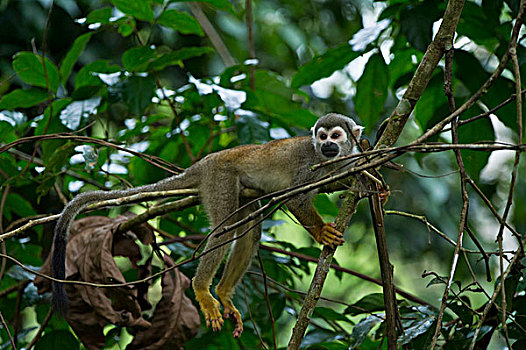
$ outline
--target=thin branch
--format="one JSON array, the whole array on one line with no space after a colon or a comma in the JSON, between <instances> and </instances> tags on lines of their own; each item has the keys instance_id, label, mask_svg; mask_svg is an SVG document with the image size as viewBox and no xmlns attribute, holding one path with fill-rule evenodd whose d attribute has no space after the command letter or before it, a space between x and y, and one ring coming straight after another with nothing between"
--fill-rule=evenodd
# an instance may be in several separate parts
<instances>
[{"instance_id":1,"label":"thin branch","mask_svg":"<svg viewBox=\"0 0 526 350\"><path fill-rule=\"evenodd\" d=\"M218 53L226 67L232 66L236 64L236 60L235 60L217 32L202 10L200 4L193 2L188 2L187 5L189 6L192 13L199 23L210 40L212 44L216 49Z\"/></svg>"},{"instance_id":2,"label":"thin branch","mask_svg":"<svg viewBox=\"0 0 526 350\"><path fill-rule=\"evenodd\" d=\"M13 348L13 350L17 350L15 342L11 334L8 326L5 320L1 311L0 312L0 320L4 328L5 329L10 341Z\"/></svg>"},{"instance_id":3,"label":"thin branch","mask_svg":"<svg viewBox=\"0 0 526 350\"><path fill-rule=\"evenodd\" d=\"M276 336L275 321L272 310L269 298L267 282L267 276L265 272L263 263L260 252L258 249L257 255L261 271L263 278L264 292L267 308L269 312L270 319L272 326L272 330L273 340L274 350L277 350L277 343Z\"/></svg>"},{"instance_id":4,"label":"thin branch","mask_svg":"<svg viewBox=\"0 0 526 350\"><path fill-rule=\"evenodd\" d=\"M468 176L466 172L463 159L460 150L456 149L454 152L460 173L460 183L462 199L462 207L460 215L458 230L458 235L448 279L444 291L439 312L437 318L437 323L430 347L431 350L435 349L442 326L442 320L447 304L449 294L458 262L460 250L461 250L464 231L467 226L467 222L469 206L469 198L466 186ZM448 99L449 109L452 114L455 110L455 101L452 86L453 56L454 52L452 47L446 54L444 87L445 93ZM452 143L456 145L459 141L457 119L451 121L451 125Z\"/></svg>"}]
</instances>

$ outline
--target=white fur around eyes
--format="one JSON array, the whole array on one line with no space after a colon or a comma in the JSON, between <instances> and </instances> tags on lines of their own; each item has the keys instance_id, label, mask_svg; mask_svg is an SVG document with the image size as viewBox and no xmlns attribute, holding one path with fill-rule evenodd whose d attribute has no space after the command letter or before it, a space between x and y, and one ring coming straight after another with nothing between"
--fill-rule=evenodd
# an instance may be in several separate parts
<instances>
[{"instance_id":1,"label":"white fur around eyes","mask_svg":"<svg viewBox=\"0 0 526 350\"><path fill-rule=\"evenodd\" d=\"M330 137L333 133L337 133L341 135L339 139L338 138L338 142L346 142L347 140L347 134L343 128L341 127L338 126L331 128L328 130L323 127L320 127L317 132L317 138L319 139L321 134L324 133L328 135L328 139L330 139Z\"/></svg>"}]
</instances>

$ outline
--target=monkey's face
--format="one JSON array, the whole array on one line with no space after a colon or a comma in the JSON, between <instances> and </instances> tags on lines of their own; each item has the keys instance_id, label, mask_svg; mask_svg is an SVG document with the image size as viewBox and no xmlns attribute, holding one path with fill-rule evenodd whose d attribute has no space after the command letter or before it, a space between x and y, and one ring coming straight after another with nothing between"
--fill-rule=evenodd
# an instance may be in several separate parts
<instances>
[{"instance_id":1,"label":"monkey's face","mask_svg":"<svg viewBox=\"0 0 526 350\"><path fill-rule=\"evenodd\" d=\"M323 160L327 160L352 153L353 147L353 140L342 127L338 126L328 128L320 127L316 130L315 137L315 144L316 152Z\"/></svg>"}]
</instances>

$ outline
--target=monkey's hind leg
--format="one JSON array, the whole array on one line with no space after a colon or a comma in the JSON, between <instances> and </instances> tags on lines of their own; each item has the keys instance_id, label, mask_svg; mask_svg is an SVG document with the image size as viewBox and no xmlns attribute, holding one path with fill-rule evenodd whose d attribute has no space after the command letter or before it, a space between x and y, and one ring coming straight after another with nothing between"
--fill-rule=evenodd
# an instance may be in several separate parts
<instances>
[{"instance_id":1,"label":"monkey's hind leg","mask_svg":"<svg viewBox=\"0 0 526 350\"><path fill-rule=\"evenodd\" d=\"M208 327L211 326L214 331L220 331L223 324L223 320L220 308L220 303L214 298L210 292L210 286L220 264L221 264L230 244L225 243L234 237L234 230L228 231L217 237L216 233L222 232L221 228L232 224L236 220L230 219L223 225L217 229L215 233L210 236L203 252L207 252L201 258L194 278L192 284L196 298L204 315ZM224 219L238 208L239 201L238 196L239 191L237 179L230 175L218 176L218 178L223 180L211 179L202 183L213 184L217 186L207 188L199 189L201 200L204 205L211 222L212 227L216 227Z\"/></svg>"},{"instance_id":2,"label":"monkey's hind leg","mask_svg":"<svg viewBox=\"0 0 526 350\"><path fill-rule=\"evenodd\" d=\"M250 221L236 230L236 236L243 235L235 241L231 252L225 267L221 280L215 289L216 293L224 308L224 318L231 318L235 325L233 336L236 338L240 336L243 330L243 326L241 314L234 305L231 299L235 291L235 288L250 265L252 259L257 250L261 235L261 224L256 224L257 218ZM259 208L259 204L254 204L241 212L237 219L243 219L255 210ZM249 229L250 228L249 232L244 232Z\"/></svg>"}]
</instances>

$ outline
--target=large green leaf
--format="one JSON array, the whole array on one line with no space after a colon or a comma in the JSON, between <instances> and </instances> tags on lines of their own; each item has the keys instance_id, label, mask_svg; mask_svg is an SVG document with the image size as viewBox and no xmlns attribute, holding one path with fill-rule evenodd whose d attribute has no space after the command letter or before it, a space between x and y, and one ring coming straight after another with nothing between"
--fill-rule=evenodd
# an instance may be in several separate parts
<instances>
[{"instance_id":1,"label":"large green leaf","mask_svg":"<svg viewBox=\"0 0 526 350\"><path fill-rule=\"evenodd\" d=\"M389 75L387 67L381 55L378 53L370 57L362 75L357 83L356 94L354 97L355 108L359 118L369 131L375 126L384 110L384 106L387 96L389 81Z\"/></svg>"},{"instance_id":2,"label":"large green leaf","mask_svg":"<svg viewBox=\"0 0 526 350\"><path fill-rule=\"evenodd\" d=\"M309 85L316 81L329 76L336 71L342 69L350 62L359 56L362 53L353 51L351 46L346 43L339 46L329 49L323 54L315 57L309 62L300 67L297 72L293 77L291 83L291 87L296 88L306 85Z\"/></svg>"},{"instance_id":3,"label":"large green leaf","mask_svg":"<svg viewBox=\"0 0 526 350\"><path fill-rule=\"evenodd\" d=\"M174 9L168 9L161 14L158 18L158 23L163 26L170 28L184 34L194 34L198 35L203 36L204 34L198 21L187 13L178 11Z\"/></svg>"},{"instance_id":4,"label":"large green leaf","mask_svg":"<svg viewBox=\"0 0 526 350\"><path fill-rule=\"evenodd\" d=\"M64 85L68 79L70 75L74 65L77 60L92 36L93 32L89 32L80 36L76 38L71 48L66 55L61 64L59 74L60 72L61 81Z\"/></svg>"},{"instance_id":5,"label":"large green leaf","mask_svg":"<svg viewBox=\"0 0 526 350\"><path fill-rule=\"evenodd\" d=\"M46 91L39 89L34 88L28 90L18 89L14 90L8 94L4 95L0 101L0 109L12 110L16 108L26 108L31 107L47 100L48 96Z\"/></svg>"},{"instance_id":6,"label":"large green leaf","mask_svg":"<svg viewBox=\"0 0 526 350\"><path fill-rule=\"evenodd\" d=\"M48 59L45 59L46 73L44 72L44 68L42 62L42 58L31 52L19 52L14 57L13 64L13 68L24 82L36 86L47 88L48 84L51 91L56 92L59 85L59 76L57 67Z\"/></svg>"},{"instance_id":7,"label":"large green leaf","mask_svg":"<svg viewBox=\"0 0 526 350\"><path fill-rule=\"evenodd\" d=\"M134 17L140 20L152 22L154 19L154 13L151 7L151 0L111 0L112 3L121 11L126 14Z\"/></svg>"}]
</instances>

